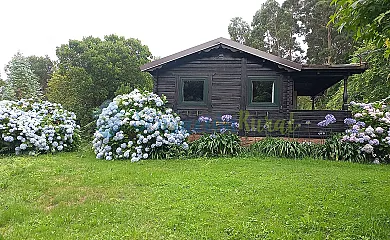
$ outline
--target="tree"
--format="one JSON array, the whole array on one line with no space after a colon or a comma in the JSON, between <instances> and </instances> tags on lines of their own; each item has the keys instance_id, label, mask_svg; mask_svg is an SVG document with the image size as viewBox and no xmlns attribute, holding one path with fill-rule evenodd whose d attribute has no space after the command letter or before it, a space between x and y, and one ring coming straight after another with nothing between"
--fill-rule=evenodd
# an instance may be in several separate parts
<instances>
[{"instance_id":1,"label":"tree","mask_svg":"<svg viewBox=\"0 0 390 240\"><path fill-rule=\"evenodd\" d=\"M0 77L0 100L2 97L1 98L4 89L5 83L5 81L1 78L1 74Z\"/></svg>"},{"instance_id":2,"label":"tree","mask_svg":"<svg viewBox=\"0 0 390 240\"><path fill-rule=\"evenodd\" d=\"M338 33L336 28L332 24L328 24L329 18L335 11L335 7L330 5L331 0L305 0L302 9L302 19L304 36L308 47L306 56L309 64L336 64L349 62L350 57L354 51L354 47L352 35L347 33Z\"/></svg>"},{"instance_id":3,"label":"tree","mask_svg":"<svg viewBox=\"0 0 390 240\"><path fill-rule=\"evenodd\" d=\"M1 78L1 73L0 76L0 87L4 86L5 85L5 81Z\"/></svg>"},{"instance_id":4,"label":"tree","mask_svg":"<svg viewBox=\"0 0 390 240\"><path fill-rule=\"evenodd\" d=\"M41 97L40 86L39 87L38 77L34 74L26 57L25 57L19 52L13 56L11 61L6 65L5 70L7 77L6 83L3 91L2 98L8 100L16 100L24 98L34 98Z\"/></svg>"},{"instance_id":5,"label":"tree","mask_svg":"<svg viewBox=\"0 0 390 240\"><path fill-rule=\"evenodd\" d=\"M295 61L301 61L302 49L297 39L299 31L299 26L297 20L297 16L296 12L297 8L297 3L290 1L282 6L280 6L278 2L274 0L267 0L256 13L253 18L252 25L253 30L252 30L250 38L250 44L251 46L278 56Z\"/></svg>"},{"instance_id":6,"label":"tree","mask_svg":"<svg viewBox=\"0 0 390 240\"><path fill-rule=\"evenodd\" d=\"M47 55L45 57L37 56L32 55L34 56L29 56L28 55L27 60L30 64L31 68L33 72L38 78L42 92L45 94L46 92L48 82L52 75L54 70L54 64L51 60Z\"/></svg>"},{"instance_id":7,"label":"tree","mask_svg":"<svg viewBox=\"0 0 390 240\"><path fill-rule=\"evenodd\" d=\"M390 54L390 0L377 0L373 1L363 0L333 0L332 3L336 7L336 12L332 16L329 24L336 23L340 31L344 31L352 33L356 40L360 40L372 44L378 48L386 48L384 55L389 58Z\"/></svg>"},{"instance_id":8,"label":"tree","mask_svg":"<svg viewBox=\"0 0 390 240\"><path fill-rule=\"evenodd\" d=\"M310 64L341 64L350 62L350 59L356 47L353 41L352 35L347 33L339 33L336 28L332 24L328 24L329 18L335 11L335 7L330 5L331 0L305 0L303 3L300 16L301 16L302 27L301 29L307 46L306 61ZM328 102L335 95L342 83L338 83L325 91L324 95L316 97L316 109L322 109L326 108ZM339 109L340 104L337 108Z\"/></svg>"},{"instance_id":9,"label":"tree","mask_svg":"<svg viewBox=\"0 0 390 240\"><path fill-rule=\"evenodd\" d=\"M84 124L88 123L92 117L92 111L91 111L94 106L94 101L95 97L93 96L94 92L89 90L95 89L94 83L90 75L86 72L84 68L76 67L71 66L67 71L66 74L62 74L58 71L54 73L51 79L48 84L49 92L48 90L47 96L50 101L61 103L65 109L70 109L75 112L77 116L79 121Z\"/></svg>"},{"instance_id":10,"label":"tree","mask_svg":"<svg viewBox=\"0 0 390 240\"><path fill-rule=\"evenodd\" d=\"M390 60L383 57L385 50L382 48L378 50L376 45L370 44L357 50L354 55L353 62L358 63L362 61L369 62L370 66L364 73L353 76L349 78L348 89L349 100L359 102L374 102L388 97L390 92ZM342 104L343 88L341 85L337 91L330 99L327 104L327 108L334 108Z\"/></svg>"},{"instance_id":11,"label":"tree","mask_svg":"<svg viewBox=\"0 0 390 240\"><path fill-rule=\"evenodd\" d=\"M249 24L246 22L240 17L236 17L232 19L228 27L228 30L231 40L238 42L242 44L248 44L248 38L249 40L251 30Z\"/></svg>"},{"instance_id":12,"label":"tree","mask_svg":"<svg viewBox=\"0 0 390 240\"><path fill-rule=\"evenodd\" d=\"M84 125L92 121L92 115L93 109L100 106L104 101L114 98L118 90L125 89L129 91L135 88L152 89L152 80L150 75L140 71L140 66L148 62L152 57L147 46L141 44L139 40L130 38L128 39L114 35L105 36L103 40L99 38L87 37L82 40L69 40L69 44L64 44L57 48L56 52L58 59L57 67L53 75L53 80L49 81L48 96L49 100L62 103L71 110L75 112L81 120L81 124Z\"/></svg>"}]
</instances>

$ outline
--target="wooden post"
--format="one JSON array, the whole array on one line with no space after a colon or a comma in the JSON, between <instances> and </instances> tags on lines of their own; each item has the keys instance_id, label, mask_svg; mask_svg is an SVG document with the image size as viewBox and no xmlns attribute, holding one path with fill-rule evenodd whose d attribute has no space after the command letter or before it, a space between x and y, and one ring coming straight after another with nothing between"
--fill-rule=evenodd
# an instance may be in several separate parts
<instances>
[{"instance_id":1,"label":"wooden post","mask_svg":"<svg viewBox=\"0 0 390 240\"><path fill-rule=\"evenodd\" d=\"M152 74L153 80L153 93L158 94L158 72L156 69L156 72L153 76Z\"/></svg>"},{"instance_id":2,"label":"wooden post","mask_svg":"<svg viewBox=\"0 0 390 240\"><path fill-rule=\"evenodd\" d=\"M347 104L348 100L347 86L347 82L348 76L345 76L344 79L344 84L343 99L343 103L342 110L348 110L348 102Z\"/></svg>"},{"instance_id":3,"label":"wooden post","mask_svg":"<svg viewBox=\"0 0 390 240\"><path fill-rule=\"evenodd\" d=\"M241 91L240 108L240 112L242 111L243 113L246 109L248 93L247 95L247 60L244 56L241 60L241 80L240 78L241 86ZM243 126L239 131L239 135L242 136L246 135L245 134L245 131Z\"/></svg>"},{"instance_id":4,"label":"wooden post","mask_svg":"<svg viewBox=\"0 0 390 240\"><path fill-rule=\"evenodd\" d=\"M315 96L311 96L312 105L312 109L310 110L315 110Z\"/></svg>"}]
</instances>

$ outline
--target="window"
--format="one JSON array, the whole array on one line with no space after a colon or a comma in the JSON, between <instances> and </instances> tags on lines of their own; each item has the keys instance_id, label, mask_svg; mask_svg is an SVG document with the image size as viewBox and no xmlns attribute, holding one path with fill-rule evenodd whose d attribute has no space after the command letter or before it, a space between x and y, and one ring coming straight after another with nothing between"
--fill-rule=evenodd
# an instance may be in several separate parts
<instances>
[{"instance_id":1,"label":"window","mask_svg":"<svg viewBox=\"0 0 390 240\"><path fill-rule=\"evenodd\" d=\"M206 105L207 103L207 78L205 77L186 77L184 78L180 78L179 87L179 94L180 104L193 105Z\"/></svg>"},{"instance_id":2,"label":"window","mask_svg":"<svg viewBox=\"0 0 390 240\"><path fill-rule=\"evenodd\" d=\"M248 102L249 106L258 107L278 107L278 82L276 76L259 76L257 77L248 77Z\"/></svg>"},{"instance_id":3,"label":"window","mask_svg":"<svg viewBox=\"0 0 390 240\"><path fill-rule=\"evenodd\" d=\"M254 103L274 103L274 81L252 81L252 100L250 100Z\"/></svg>"},{"instance_id":4,"label":"window","mask_svg":"<svg viewBox=\"0 0 390 240\"><path fill-rule=\"evenodd\" d=\"M200 80L183 80L183 101L186 102L203 102L204 100L204 81Z\"/></svg>"}]
</instances>

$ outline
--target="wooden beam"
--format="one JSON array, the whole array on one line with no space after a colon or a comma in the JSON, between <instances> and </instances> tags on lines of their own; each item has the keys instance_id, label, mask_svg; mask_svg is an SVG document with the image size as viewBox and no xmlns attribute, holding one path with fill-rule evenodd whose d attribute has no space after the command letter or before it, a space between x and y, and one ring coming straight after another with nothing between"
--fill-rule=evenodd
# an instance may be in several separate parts
<instances>
[{"instance_id":1,"label":"wooden beam","mask_svg":"<svg viewBox=\"0 0 390 240\"><path fill-rule=\"evenodd\" d=\"M348 76L344 76L344 84L343 99L343 103L342 110L348 110L348 97L347 86L347 82Z\"/></svg>"},{"instance_id":2,"label":"wooden beam","mask_svg":"<svg viewBox=\"0 0 390 240\"><path fill-rule=\"evenodd\" d=\"M315 96L311 96L312 105L312 109L310 110L315 110Z\"/></svg>"},{"instance_id":3,"label":"wooden beam","mask_svg":"<svg viewBox=\"0 0 390 240\"><path fill-rule=\"evenodd\" d=\"M155 75L152 75L153 81L153 93L158 94L158 71L155 71Z\"/></svg>"},{"instance_id":4,"label":"wooden beam","mask_svg":"<svg viewBox=\"0 0 390 240\"><path fill-rule=\"evenodd\" d=\"M246 110L247 100L248 95L247 92L247 60L244 56L241 60L241 92L240 107L240 111L244 111ZM245 135L245 131L244 128L241 128L239 132L240 137Z\"/></svg>"}]
</instances>

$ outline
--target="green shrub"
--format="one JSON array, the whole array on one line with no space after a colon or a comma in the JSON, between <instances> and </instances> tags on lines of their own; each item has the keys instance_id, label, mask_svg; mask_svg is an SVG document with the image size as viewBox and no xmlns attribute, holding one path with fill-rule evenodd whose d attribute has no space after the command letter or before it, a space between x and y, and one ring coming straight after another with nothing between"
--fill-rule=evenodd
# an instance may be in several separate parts
<instances>
[{"instance_id":1,"label":"green shrub","mask_svg":"<svg viewBox=\"0 0 390 240\"><path fill-rule=\"evenodd\" d=\"M321 147L321 154L323 159L333 160L337 161L360 162L368 162L369 160L365 154L361 150L361 146L357 143L351 142L347 142L340 140L342 135L338 134L334 134L326 140L324 144Z\"/></svg>"},{"instance_id":2,"label":"green shrub","mask_svg":"<svg viewBox=\"0 0 390 240\"><path fill-rule=\"evenodd\" d=\"M157 148L152 149L149 155L149 158L158 160L159 159L179 159L186 158L189 156L188 151L189 150L182 147L183 146L172 145L170 146L164 145L157 149Z\"/></svg>"},{"instance_id":3,"label":"green shrub","mask_svg":"<svg viewBox=\"0 0 390 240\"><path fill-rule=\"evenodd\" d=\"M252 156L268 156L288 158L313 158L330 160L356 162L368 162L366 155L362 153L358 144L340 141L340 135L333 135L322 144L307 142L300 142L276 138L267 138L249 146L247 149L247 155Z\"/></svg>"},{"instance_id":4,"label":"green shrub","mask_svg":"<svg viewBox=\"0 0 390 240\"><path fill-rule=\"evenodd\" d=\"M227 155L232 156L236 156L240 154L242 150L241 141L238 135L229 131L225 132L216 134L206 134L202 136L197 140L189 144L189 151L191 156L202 156L206 157L219 156L225 156Z\"/></svg>"},{"instance_id":5,"label":"green shrub","mask_svg":"<svg viewBox=\"0 0 390 240\"><path fill-rule=\"evenodd\" d=\"M318 145L310 142L306 142L300 143L296 141L292 141L278 138L272 138L270 137L253 144L248 147L248 151L249 155L256 155L280 157L289 158L304 158L308 157L317 158L320 154L320 149Z\"/></svg>"}]
</instances>

